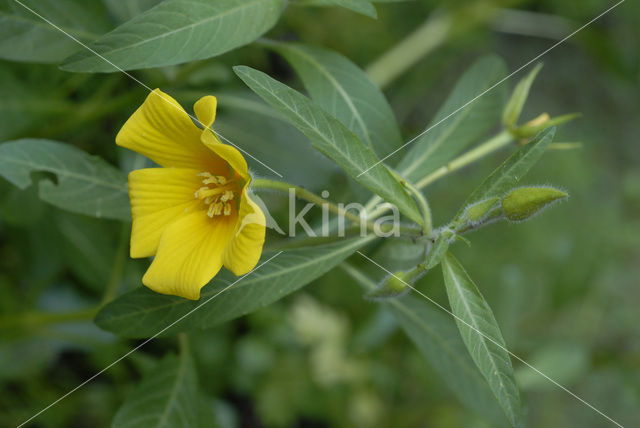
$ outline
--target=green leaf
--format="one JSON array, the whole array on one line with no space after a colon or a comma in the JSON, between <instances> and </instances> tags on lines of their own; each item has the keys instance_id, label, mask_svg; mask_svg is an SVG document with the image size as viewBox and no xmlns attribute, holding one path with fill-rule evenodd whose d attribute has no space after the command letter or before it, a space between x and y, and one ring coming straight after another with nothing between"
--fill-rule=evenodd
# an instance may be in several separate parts
<instances>
[{"instance_id":1,"label":"green leaf","mask_svg":"<svg viewBox=\"0 0 640 428\"><path fill-rule=\"evenodd\" d=\"M39 183L39 195L41 199L65 210L100 218L106 218L130 221L130 209L126 175L100 158L90 155L71 145L43 139L21 139L0 144L0 175L22 190L32 185L31 173L43 171L56 175L57 184L46 178Z\"/></svg>"},{"instance_id":2,"label":"green leaf","mask_svg":"<svg viewBox=\"0 0 640 428\"><path fill-rule=\"evenodd\" d=\"M367 0L302 0L295 3L300 6L337 6L345 8L372 18L377 18L377 13L375 8L371 2Z\"/></svg>"},{"instance_id":3,"label":"green leaf","mask_svg":"<svg viewBox=\"0 0 640 428\"><path fill-rule=\"evenodd\" d=\"M196 328L210 328L222 322L244 315L269 304L293 292L324 274L375 237L370 236L362 238L355 238L331 244L304 248L282 253L241 280L227 271L222 272L202 290L200 301L193 301L173 296L161 295L143 287L124 294L104 307L97 316L95 322L102 328L126 337L151 337L219 293L217 296L163 333L165 335ZM221 293L219 292L237 280L236 285ZM269 255L263 255L263 261L268 259Z\"/></svg>"},{"instance_id":4,"label":"green leaf","mask_svg":"<svg viewBox=\"0 0 640 428\"><path fill-rule=\"evenodd\" d=\"M119 70L104 59L122 69L127 70L171 65L216 56L251 42L275 25L280 15L282 7L282 0L166 0L120 26L91 44L90 48L106 59L101 58L92 52L85 50L65 60L61 68L68 71L85 72L114 72Z\"/></svg>"},{"instance_id":5,"label":"green leaf","mask_svg":"<svg viewBox=\"0 0 640 428\"><path fill-rule=\"evenodd\" d=\"M413 295L407 295L402 297L383 301L380 305L391 313L408 336L413 341L432 367L442 378L445 383L461 402L470 409L501 425L506 424L503 414L487 384L468 354L452 319L446 314L424 298ZM367 290L372 291L376 289L377 285L372 279L348 264L342 264L343 269Z\"/></svg>"},{"instance_id":6,"label":"green leaf","mask_svg":"<svg viewBox=\"0 0 640 428\"><path fill-rule=\"evenodd\" d=\"M294 43L282 43L268 42L267 46L279 53L292 65L302 80L312 99L334 117L338 119L381 157L386 155L401 146L402 138L393 112L381 91L360 68L343 56L335 52L318 47Z\"/></svg>"},{"instance_id":7,"label":"green leaf","mask_svg":"<svg viewBox=\"0 0 640 428\"><path fill-rule=\"evenodd\" d=\"M310 139L314 147L332 159L357 181L387 201L397 206L400 211L418 224L422 224L423 219L415 203L401 185L378 159L372 150L338 120L305 96L263 73L245 66L236 66L233 71L255 92L274 108L284 115L288 120ZM359 175L373 165L377 165L363 174Z\"/></svg>"},{"instance_id":8,"label":"green leaf","mask_svg":"<svg viewBox=\"0 0 640 428\"><path fill-rule=\"evenodd\" d=\"M512 155L486 178L483 182L466 200L456 217L459 221L466 207L496 197L501 197L508 191L514 187L517 183L541 157L552 142L555 132L555 128L551 127L541 132L532 140Z\"/></svg>"},{"instance_id":9,"label":"green leaf","mask_svg":"<svg viewBox=\"0 0 640 428\"><path fill-rule=\"evenodd\" d=\"M446 253L448 249L451 240L455 234L450 230L446 229L441 231L440 231L436 239L429 250L425 262L425 270L430 270L440 264Z\"/></svg>"},{"instance_id":10,"label":"green leaf","mask_svg":"<svg viewBox=\"0 0 640 428\"><path fill-rule=\"evenodd\" d=\"M502 119L502 124L506 127L511 127L515 126L521 114L524 105L527 99L532 84L543 65L541 64L537 64L532 71L517 84L509 100L504 109Z\"/></svg>"},{"instance_id":11,"label":"green leaf","mask_svg":"<svg viewBox=\"0 0 640 428\"><path fill-rule=\"evenodd\" d=\"M239 93L224 93L216 94L220 108L220 114L216 116L215 129L231 141L241 141L244 150L277 171L287 171L287 181L309 188L326 189L327 177L340 172L336 164L316 151L307 141L305 136L294 127L280 114L268 106L251 91L247 90ZM263 166L248 156L247 163L255 171L266 171ZM251 123L251 128L245 125ZM296 169L290 166L296 164Z\"/></svg>"},{"instance_id":12,"label":"green leaf","mask_svg":"<svg viewBox=\"0 0 640 428\"><path fill-rule=\"evenodd\" d=\"M515 382L514 371L505 343L492 311L477 287L464 269L451 254L447 254L442 262L442 267L445 285L452 312L456 317L456 323L467 349L473 360L485 378L511 424L515 427L521 426L521 409L519 393Z\"/></svg>"},{"instance_id":13,"label":"green leaf","mask_svg":"<svg viewBox=\"0 0 640 428\"><path fill-rule=\"evenodd\" d=\"M140 384L128 397L116 414L112 424L112 428L134 428L155 427L159 428L180 427L188 428L199 426L198 409L199 399L196 372L190 355L186 352L182 352L180 356L170 355L166 357L152 370L145 376Z\"/></svg>"},{"instance_id":14,"label":"green leaf","mask_svg":"<svg viewBox=\"0 0 640 428\"><path fill-rule=\"evenodd\" d=\"M69 55L81 49L80 45L69 36L70 35L82 42L87 43L95 39L111 28L105 17L104 7L98 2L90 2L79 0L21 0L21 2L33 12L13 0L0 0L0 58L17 61L44 63L57 63ZM35 14L36 13L55 24L59 30Z\"/></svg>"},{"instance_id":15,"label":"green leaf","mask_svg":"<svg viewBox=\"0 0 640 428\"><path fill-rule=\"evenodd\" d=\"M506 96L506 90L504 86L491 87L499 82L506 74L506 66L500 58L492 56L479 59L460 79L446 101L427 128L424 134L410 144L408 151L397 168L401 175L411 181L416 181L437 169L452 159L455 155L488 132L500 118L500 112Z\"/></svg>"}]
</instances>

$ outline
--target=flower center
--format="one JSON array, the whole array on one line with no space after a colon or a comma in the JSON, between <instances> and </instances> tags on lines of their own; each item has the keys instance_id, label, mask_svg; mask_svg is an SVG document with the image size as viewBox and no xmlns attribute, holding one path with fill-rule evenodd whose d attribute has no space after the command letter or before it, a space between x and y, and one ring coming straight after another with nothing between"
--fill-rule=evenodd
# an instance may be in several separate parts
<instances>
[{"instance_id":1,"label":"flower center","mask_svg":"<svg viewBox=\"0 0 640 428\"><path fill-rule=\"evenodd\" d=\"M231 214L232 210L232 206L231 201L235 198L234 190L238 190L234 179L228 181L226 177L212 174L207 172L203 172L197 175L203 177L202 182L205 186L202 187L195 192L195 197L202 200L208 207L207 214L210 218L219 215L223 215L227 216Z\"/></svg>"}]
</instances>

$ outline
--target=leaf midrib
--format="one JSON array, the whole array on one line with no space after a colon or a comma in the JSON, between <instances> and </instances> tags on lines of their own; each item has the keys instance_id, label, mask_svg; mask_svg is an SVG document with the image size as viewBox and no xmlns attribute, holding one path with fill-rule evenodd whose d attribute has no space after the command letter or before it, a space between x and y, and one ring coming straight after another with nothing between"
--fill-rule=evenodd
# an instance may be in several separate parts
<instances>
[{"instance_id":1,"label":"leaf midrib","mask_svg":"<svg viewBox=\"0 0 640 428\"><path fill-rule=\"evenodd\" d=\"M258 277L239 282L237 287L234 287L236 290L266 279L279 276L295 270L298 268L302 269L332 257L343 251L348 252L352 247L356 247L359 245L363 245L375 238L375 235L368 235L366 238L355 240L350 246L342 247L335 251L315 258L312 258L300 264L293 265L284 269L268 273ZM170 307L177 307L184 304L193 303L184 299L177 301L156 306L145 310L131 311L119 316L111 316L108 320L109 322L127 318L141 314L145 315L155 311ZM219 290L213 290L202 295L200 300L214 294Z\"/></svg>"},{"instance_id":2,"label":"leaf midrib","mask_svg":"<svg viewBox=\"0 0 640 428\"><path fill-rule=\"evenodd\" d=\"M493 357L493 353L489 349L485 335L481 333L481 330L475 316L462 292L463 288L462 288L449 263L445 263L443 264L449 272L449 276L452 280L456 288L458 295L458 299L461 301L474 329L477 334L480 341L489 358L493 373L500 377L500 370ZM498 380L500 388L505 396L509 395L508 391L502 381ZM510 409L512 414L515 414L511 401L507 400ZM490 388L499 402L503 402L499 396ZM495 345L498 345L498 340L492 339L496 341ZM466 328L470 326L465 324Z\"/></svg>"},{"instance_id":3,"label":"leaf midrib","mask_svg":"<svg viewBox=\"0 0 640 428\"><path fill-rule=\"evenodd\" d=\"M361 116L352 101L349 95L344 88L322 64L318 62L311 56L305 53L304 51L297 47L288 45L282 49L288 49L297 52L299 56L306 60L317 68L335 87L347 104L347 105L356 119L365 136L367 145L372 148L372 143L369 132Z\"/></svg>"},{"instance_id":4,"label":"leaf midrib","mask_svg":"<svg viewBox=\"0 0 640 428\"><path fill-rule=\"evenodd\" d=\"M361 170L360 166L354 163L349 155L344 152L340 146L335 144L323 133L318 130L316 126L314 126L303 116L296 109L292 109L287 103L268 87L265 86L248 74L243 74L254 82L254 83L270 93L273 97L277 99L281 105L297 117L310 129L323 140L338 152L339 152L342 158L345 159L354 170ZM368 173L367 176L371 178L368 180L372 185L379 186L379 190L384 187L383 184L377 174L372 174ZM364 151L368 151L370 155L374 158L376 157L372 150L367 146L363 144L362 149ZM335 120L338 126L344 126L343 124L329 115L325 118L328 123L331 119ZM371 172L380 171L380 162L371 168ZM354 138L359 141L358 137L345 127L345 130ZM321 113L326 113L321 108ZM394 180L391 176L390 180ZM382 173L386 172L384 169Z\"/></svg>"},{"instance_id":5,"label":"leaf midrib","mask_svg":"<svg viewBox=\"0 0 640 428\"><path fill-rule=\"evenodd\" d=\"M265 0L253 0L253 1L246 3L231 9L226 10L219 14L198 21L186 26L175 29L135 43L102 52L103 55L111 55L123 50L132 49L144 44L155 41L157 39L168 37L180 32L189 30L197 26L203 25L211 21L219 20L226 16L236 12L240 10L249 8L259 3L266 3ZM93 58L93 54L91 56L80 59L78 61L84 60L86 58ZM101 43L101 40L96 40L96 44ZM113 33L107 33L105 37L109 36Z\"/></svg>"}]
</instances>

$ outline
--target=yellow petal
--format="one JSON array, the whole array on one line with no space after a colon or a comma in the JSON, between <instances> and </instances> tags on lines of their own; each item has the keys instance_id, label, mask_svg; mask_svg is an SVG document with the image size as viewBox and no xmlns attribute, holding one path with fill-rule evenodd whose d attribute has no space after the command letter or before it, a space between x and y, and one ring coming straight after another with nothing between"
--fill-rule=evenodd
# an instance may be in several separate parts
<instances>
[{"instance_id":1,"label":"yellow petal","mask_svg":"<svg viewBox=\"0 0 640 428\"><path fill-rule=\"evenodd\" d=\"M204 144L207 147L221 158L225 160L231 167L236 172L247 182L249 179L248 167L246 161L240 152L233 146L221 143L217 136L212 131L205 129L202 133L201 140Z\"/></svg>"},{"instance_id":2,"label":"yellow petal","mask_svg":"<svg viewBox=\"0 0 640 428\"><path fill-rule=\"evenodd\" d=\"M243 190L239 210L239 217L231 241L225 250L223 256L223 260L224 266L238 276L246 274L255 267L260 258L265 238L265 217L259 206L252 201L247 193L248 183Z\"/></svg>"},{"instance_id":3,"label":"yellow petal","mask_svg":"<svg viewBox=\"0 0 640 428\"><path fill-rule=\"evenodd\" d=\"M215 119L216 115L217 101L216 97L210 95L200 98L194 105L194 111L198 120L202 125L205 129L210 127L213 123Z\"/></svg>"},{"instance_id":4,"label":"yellow petal","mask_svg":"<svg viewBox=\"0 0 640 428\"><path fill-rule=\"evenodd\" d=\"M199 170L193 169L152 168L136 170L129 174L129 191L132 208L132 219L133 219L130 251L131 257L147 257L155 254L162 233L168 225L190 212L206 209L204 204L194 196L195 191L202 186L202 177L198 177Z\"/></svg>"},{"instance_id":5,"label":"yellow petal","mask_svg":"<svg viewBox=\"0 0 640 428\"><path fill-rule=\"evenodd\" d=\"M142 279L143 284L158 293L174 295L196 300L200 295L200 289L210 281L220 269L222 265L222 254L232 235L237 217L233 216L217 216L213 219L208 217L203 212L197 212L183 217L168 226L162 235L156 257Z\"/></svg>"},{"instance_id":6,"label":"yellow petal","mask_svg":"<svg viewBox=\"0 0 640 428\"><path fill-rule=\"evenodd\" d=\"M135 151L151 159L160 165L165 167L194 168L216 172L225 170L226 166L222 160L203 145L200 139L202 132L176 100L156 88L148 96L145 101L126 122L116 137L117 144Z\"/></svg>"}]
</instances>

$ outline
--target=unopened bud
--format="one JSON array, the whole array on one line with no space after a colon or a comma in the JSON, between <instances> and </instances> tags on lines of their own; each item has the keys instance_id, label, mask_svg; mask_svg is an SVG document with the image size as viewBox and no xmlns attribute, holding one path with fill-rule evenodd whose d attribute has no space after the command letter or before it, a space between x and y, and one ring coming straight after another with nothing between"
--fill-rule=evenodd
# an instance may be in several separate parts
<instances>
[{"instance_id":1,"label":"unopened bud","mask_svg":"<svg viewBox=\"0 0 640 428\"><path fill-rule=\"evenodd\" d=\"M383 300L400 296L408 292L412 288L409 284L412 275L404 272L397 272L385 278L385 279L378 288L364 295L364 298L372 300Z\"/></svg>"},{"instance_id":2,"label":"unopened bud","mask_svg":"<svg viewBox=\"0 0 640 428\"><path fill-rule=\"evenodd\" d=\"M498 197L494 197L476 203L468 206L465 210L463 216L464 221L475 225L485 220L489 217L494 215L496 203L500 198Z\"/></svg>"},{"instance_id":3,"label":"unopened bud","mask_svg":"<svg viewBox=\"0 0 640 428\"><path fill-rule=\"evenodd\" d=\"M514 221L523 221L527 219L556 202L568 197L567 193L552 187L519 187L508 193L502 200L502 208L507 219Z\"/></svg>"},{"instance_id":4,"label":"unopened bud","mask_svg":"<svg viewBox=\"0 0 640 428\"><path fill-rule=\"evenodd\" d=\"M550 118L546 112L517 128L512 130L512 133L518 138L528 138L537 134L541 131L552 126L557 126L568 122L580 116L580 113L572 113Z\"/></svg>"}]
</instances>

